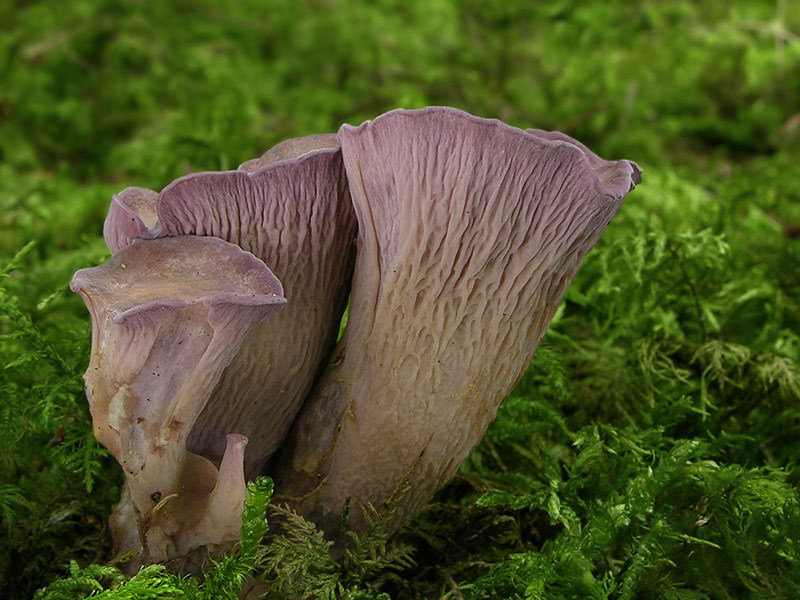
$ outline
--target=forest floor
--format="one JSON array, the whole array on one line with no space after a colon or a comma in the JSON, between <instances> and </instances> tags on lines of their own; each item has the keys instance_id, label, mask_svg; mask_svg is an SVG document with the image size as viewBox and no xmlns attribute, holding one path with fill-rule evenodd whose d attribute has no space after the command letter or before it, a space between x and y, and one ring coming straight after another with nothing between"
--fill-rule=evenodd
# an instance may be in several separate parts
<instances>
[{"instance_id":1,"label":"forest floor","mask_svg":"<svg viewBox=\"0 0 800 600\"><path fill-rule=\"evenodd\" d=\"M234 598L248 577L266 578L269 598L372 598L689 599L796 598L800 596L800 83L800 11L788 11L788 2L524 2L469 0L335 1L137 2L94 0L11 2L0 3L0 521L0 598L102 598ZM459 473L416 520L388 541L377 524L339 564L330 561L323 538L296 518L280 536L262 544L269 481L252 485L241 550L212 569L205 581L175 578L156 566L128 580L107 562L110 549L106 521L123 479L117 463L94 438L82 380L90 349L90 322L82 301L67 288L73 272L108 259L101 231L111 194L131 185L158 189L189 171L230 169L285 138L336 130L342 122L357 124L392 108L446 104L521 127L562 130L607 159L632 158L644 169L643 177L582 267L527 372Z\"/></svg>"}]
</instances>

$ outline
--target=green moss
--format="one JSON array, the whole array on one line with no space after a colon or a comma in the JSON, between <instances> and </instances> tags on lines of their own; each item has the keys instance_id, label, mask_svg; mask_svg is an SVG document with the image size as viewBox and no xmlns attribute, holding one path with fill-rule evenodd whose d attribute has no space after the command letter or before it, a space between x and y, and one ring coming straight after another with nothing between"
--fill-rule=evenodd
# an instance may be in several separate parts
<instances>
[{"instance_id":1,"label":"green moss","mask_svg":"<svg viewBox=\"0 0 800 600\"><path fill-rule=\"evenodd\" d=\"M800 443L800 196L797 100L800 95L800 14L784 2L700 3L685 1L546 3L459 0L354 2L288 1L130 3L116 0L0 4L0 366L0 597L56 598L225 598L261 578L267 598L794 598L800 578ZM375 527L338 563L329 560L326 543L309 524L284 514L285 528L265 537L268 483L252 486L241 548L211 569L205 581L176 578L153 566L130 580L106 562L109 544L105 521L119 493L120 469L93 437L81 378L89 352L89 323L84 306L66 287L74 271L108 258L100 233L111 194L130 184L159 188L187 171L231 168L287 137L334 130L343 122L357 123L391 108L446 104L522 126L561 129L608 157L631 157L644 167L644 178L585 262L534 361L459 474L412 524L390 541L379 531L385 512L371 514Z\"/></svg>"}]
</instances>

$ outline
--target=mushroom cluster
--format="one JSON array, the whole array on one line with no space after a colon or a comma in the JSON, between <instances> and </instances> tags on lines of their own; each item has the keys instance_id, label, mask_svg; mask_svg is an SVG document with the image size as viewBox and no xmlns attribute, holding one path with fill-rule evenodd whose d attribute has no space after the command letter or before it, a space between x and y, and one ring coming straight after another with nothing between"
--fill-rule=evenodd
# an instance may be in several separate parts
<instances>
[{"instance_id":1,"label":"mushroom cluster","mask_svg":"<svg viewBox=\"0 0 800 600\"><path fill-rule=\"evenodd\" d=\"M127 483L109 522L116 553L132 553L131 568L154 562L173 562L179 569L202 554L223 552L238 540L246 480L264 472L275 478L276 495L331 536L341 530L345 504L353 505L347 526L359 532L366 526L360 506L379 506L401 489L392 528L405 524L451 476L478 440L531 359L579 265L639 180L640 170L630 161L605 161L564 134L515 128L443 106L418 110L394 110L358 127L343 126L337 134L287 140L235 171L188 175L157 192L132 187L114 197L103 232L113 258L102 266L77 272L72 283L92 314L92 358L85 378L95 434L122 465ZM348 325L337 344L338 325L349 297Z\"/></svg>"}]
</instances>

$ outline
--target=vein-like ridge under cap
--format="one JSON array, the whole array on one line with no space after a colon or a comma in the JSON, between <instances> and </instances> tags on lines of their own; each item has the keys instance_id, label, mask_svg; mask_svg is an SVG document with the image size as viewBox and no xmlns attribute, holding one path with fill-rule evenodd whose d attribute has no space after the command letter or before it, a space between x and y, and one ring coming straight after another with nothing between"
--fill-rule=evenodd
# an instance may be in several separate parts
<instances>
[{"instance_id":1,"label":"vein-like ridge under cap","mask_svg":"<svg viewBox=\"0 0 800 600\"><path fill-rule=\"evenodd\" d=\"M616 213L625 195L639 181L639 168L631 161L604 161L576 142L560 134L531 133L447 107L392 111L357 127L343 125L338 134L360 231L347 329L324 375L298 417L278 462L275 492L331 534L339 530L343 506L351 501L350 525L359 532L366 527L359 505L380 506L402 489L394 523L397 527L412 517L452 475L494 417L497 409L530 361L580 263Z\"/></svg>"},{"instance_id":2,"label":"vein-like ridge under cap","mask_svg":"<svg viewBox=\"0 0 800 600\"><path fill-rule=\"evenodd\" d=\"M130 187L113 196L108 215L104 223L104 238L112 254L136 239L151 239L169 234L169 228L162 227L159 212L159 206L162 194L146 188ZM333 158L335 162L341 162L337 134L315 134L303 137L287 139L266 151L262 156L242 163L236 171L205 172L188 175L178 179L164 189L167 194L167 206L173 186L182 186L185 182L198 178L204 182L209 180L218 184L224 179L240 183L248 180L242 179L237 172L253 175L267 167L279 163L284 163L276 166L277 172L285 169L302 171L301 164L305 162L308 154L321 152L327 156L317 163L323 166ZM264 177L258 174L257 179Z\"/></svg>"}]
</instances>

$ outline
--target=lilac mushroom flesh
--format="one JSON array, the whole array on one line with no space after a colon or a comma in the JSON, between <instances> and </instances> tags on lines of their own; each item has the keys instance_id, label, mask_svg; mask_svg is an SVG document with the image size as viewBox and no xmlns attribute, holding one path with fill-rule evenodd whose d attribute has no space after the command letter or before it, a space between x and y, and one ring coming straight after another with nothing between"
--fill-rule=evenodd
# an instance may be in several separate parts
<instances>
[{"instance_id":1,"label":"lilac mushroom flesh","mask_svg":"<svg viewBox=\"0 0 800 600\"><path fill-rule=\"evenodd\" d=\"M377 507L404 488L395 517L395 528L410 519L452 475L481 436L532 357L577 269L639 178L639 168L630 161L604 161L564 134L522 131L495 120L480 119L454 109L435 107L417 111L395 110L359 127L343 126L339 136L359 230L347 329L323 376L295 422L277 462L276 494L332 535L339 530L344 504L351 502L350 527L362 532L366 524L359 506L369 503Z\"/></svg>"},{"instance_id":2,"label":"lilac mushroom flesh","mask_svg":"<svg viewBox=\"0 0 800 600\"><path fill-rule=\"evenodd\" d=\"M283 440L316 375L334 345L340 319L346 301L353 261L356 223L336 135L317 135L284 141L259 158L243 164L238 171L193 174L176 180L159 193L132 187L115 197L103 232L113 252L136 238L146 239L177 235L214 236L233 243L263 260L281 281L288 302L284 311L254 329L243 342L241 350L224 371L187 441L192 452L220 461L226 447L226 432L236 431L250 438L245 464L248 478L258 473Z\"/></svg>"},{"instance_id":3,"label":"lilac mushroom flesh","mask_svg":"<svg viewBox=\"0 0 800 600\"><path fill-rule=\"evenodd\" d=\"M82 296L92 316L93 331L91 359L85 378L95 434L121 464L126 478L125 492L110 521L117 552L132 551L138 555L132 564L166 561L185 556L196 548L231 543L238 539L245 489L243 466L246 437L233 430L227 432L226 449L219 466L187 449L188 436L224 371L234 358L248 332L262 320L281 309L286 301L279 281L260 259L236 246L215 238L180 236L162 239L137 240L118 251L107 264L76 272L70 287Z\"/></svg>"},{"instance_id":4,"label":"lilac mushroom flesh","mask_svg":"<svg viewBox=\"0 0 800 600\"><path fill-rule=\"evenodd\" d=\"M202 550L227 549L238 537L246 482L270 461L278 496L335 538L346 503L352 503L349 526L359 532L367 525L359 507L396 498L394 529L409 520L451 476L481 435L531 359L576 271L641 175L632 161L605 161L565 134L515 128L448 108L436 107L415 111L395 110L357 127L343 126L338 133L287 140L233 172L189 174L158 192L132 187L115 196L103 232L113 256L107 265L77 272L71 287L85 299L93 321L92 358L85 377L96 435L125 469L126 485L110 521L116 551L137 553L129 568L152 562L172 562L179 571ZM349 322L339 345L334 340L351 284Z\"/></svg>"}]
</instances>

